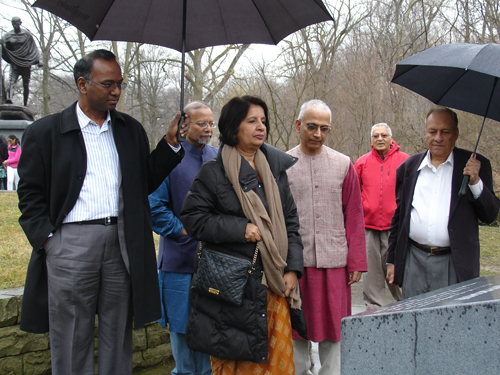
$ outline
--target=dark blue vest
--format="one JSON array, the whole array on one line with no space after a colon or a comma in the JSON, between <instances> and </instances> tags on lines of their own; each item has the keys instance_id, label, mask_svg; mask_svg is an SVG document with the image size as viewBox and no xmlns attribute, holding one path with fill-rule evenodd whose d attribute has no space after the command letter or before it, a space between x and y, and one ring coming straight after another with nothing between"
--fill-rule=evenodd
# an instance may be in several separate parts
<instances>
[{"instance_id":1,"label":"dark blue vest","mask_svg":"<svg viewBox=\"0 0 500 375\"><path fill-rule=\"evenodd\" d=\"M201 165L217 155L217 149L211 146L206 145L201 149L192 145L188 142L184 142L185 155L181 163L169 174L169 208L178 219L184 200L195 177ZM194 256L199 242L186 235L175 238L160 236L160 242L158 260L158 268L165 272L186 273L193 273Z\"/></svg>"}]
</instances>

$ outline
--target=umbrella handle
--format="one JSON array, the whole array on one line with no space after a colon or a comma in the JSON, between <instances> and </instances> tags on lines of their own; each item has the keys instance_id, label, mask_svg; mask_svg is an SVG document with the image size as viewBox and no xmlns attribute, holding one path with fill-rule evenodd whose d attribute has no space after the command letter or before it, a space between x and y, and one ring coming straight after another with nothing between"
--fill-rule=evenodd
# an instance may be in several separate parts
<instances>
[{"instance_id":1,"label":"umbrella handle","mask_svg":"<svg viewBox=\"0 0 500 375\"><path fill-rule=\"evenodd\" d=\"M464 176L461 187L459 191L459 196L464 196L466 195L468 184L469 186L470 176L468 175L464 175Z\"/></svg>"}]
</instances>

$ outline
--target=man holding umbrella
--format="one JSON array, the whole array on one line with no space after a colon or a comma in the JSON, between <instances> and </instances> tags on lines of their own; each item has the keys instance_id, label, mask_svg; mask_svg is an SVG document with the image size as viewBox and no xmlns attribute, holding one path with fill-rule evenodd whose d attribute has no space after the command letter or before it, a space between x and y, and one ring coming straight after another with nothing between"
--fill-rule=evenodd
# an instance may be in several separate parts
<instances>
[{"instance_id":1,"label":"man holding umbrella","mask_svg":"<svg viewBox=\"0 0 500 375\"><path fill-rule=\"evenodd\" d=\"M500 203L493 191L492 172L489 160L478 154L473 156L472 152L457 148L455 144L459 134L457 114L448 108L431 109L426 117L426 128L423 134L429 151L412 155L397 169L396 186L397 207L391 222L387 260L387 280L402 287L402 298L407 298L460 282L474 278L479 276L479 253L478 220L488 223L493 222L498 214ZM470 176L470 183L465 196L458 195L464 174Z\"/></svg>"},{"instance_id":2,"label":"man holding umbrella","mask_svg":"<svg viewBox=\"0 0 500 375\"><path fill-rule=\"evenodd\" d=\"M132 374L132 322L138 328L161 317L159 290L148 194L154 191L184 156L184 151L175 138L180 112L171 124L166 135L151 153L149 141L141 124L131 117L115 109L125 84L114 54L105 50L97 50L79 59L74 68L74 77L79 93L79 100L63 111L40 119L27 128L23 140L23 152L19 164L20 183L18 190L21 215L19 221L33 248L26 280L21 319L21 330L42 334L50 329L52 375L94 374L94 329L96 313L99 319L98 374Z\"/></svg>"}]
</instances>

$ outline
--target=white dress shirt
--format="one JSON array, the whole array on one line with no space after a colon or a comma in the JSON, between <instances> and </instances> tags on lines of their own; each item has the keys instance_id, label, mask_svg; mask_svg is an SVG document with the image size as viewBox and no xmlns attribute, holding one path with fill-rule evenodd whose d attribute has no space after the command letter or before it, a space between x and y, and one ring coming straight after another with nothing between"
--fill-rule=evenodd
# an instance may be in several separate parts
<instances>
[{"instance_id":1,"label":"white dress shirt","mask_svg":"<svg viewBox=\"0 0 500 375\"><path fill-rule=\"evenodd\" d=\"M101 127L93 121L88 118L77 103L76 108L78 120L82 133L86 150L87 160L87 167L83 184L80 194L75 205L63 222L66 223L98 219L104 218L110 216L118 216L119 198L119 189L122 177L119 162L119 158L113 136L113 129L109 110L106 119Z\"/></svg>"},{"instance_id":2,"label":"white dress shirt","mask_svg":"<svg viewBox=\"0 0 500 375\"><path fill-rule=\"evenodd\" d=\"M440 164L437 168L432 165L429 150L418 169L419 173L416 183L413 197L410 222L410 239L423 245L445 247L450 246L448 227L451 197L454 157L452 151L444 163ZM480 179L478 184L468 186L476 199L482 192L483 184Z\"/></svg>"}]
</instances>

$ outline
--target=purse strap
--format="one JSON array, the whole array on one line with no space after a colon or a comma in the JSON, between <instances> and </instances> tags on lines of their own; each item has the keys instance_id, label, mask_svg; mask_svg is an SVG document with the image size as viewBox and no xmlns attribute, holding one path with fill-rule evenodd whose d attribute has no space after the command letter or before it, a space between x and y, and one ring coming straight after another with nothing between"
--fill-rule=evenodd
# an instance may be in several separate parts
<instances>
[{"instance_id":1,"label":"purse strap","mask_svg":"<svg viewBox=\"0 0 500 375\"><path fill-rule=\"evenodd\" d=\"M251 267L248 272L251 276L255 270L255 266L254 268L257 259L258 253L259 251L257 243L256 246L253 258Z\"/></svg>"}]
</instances>

